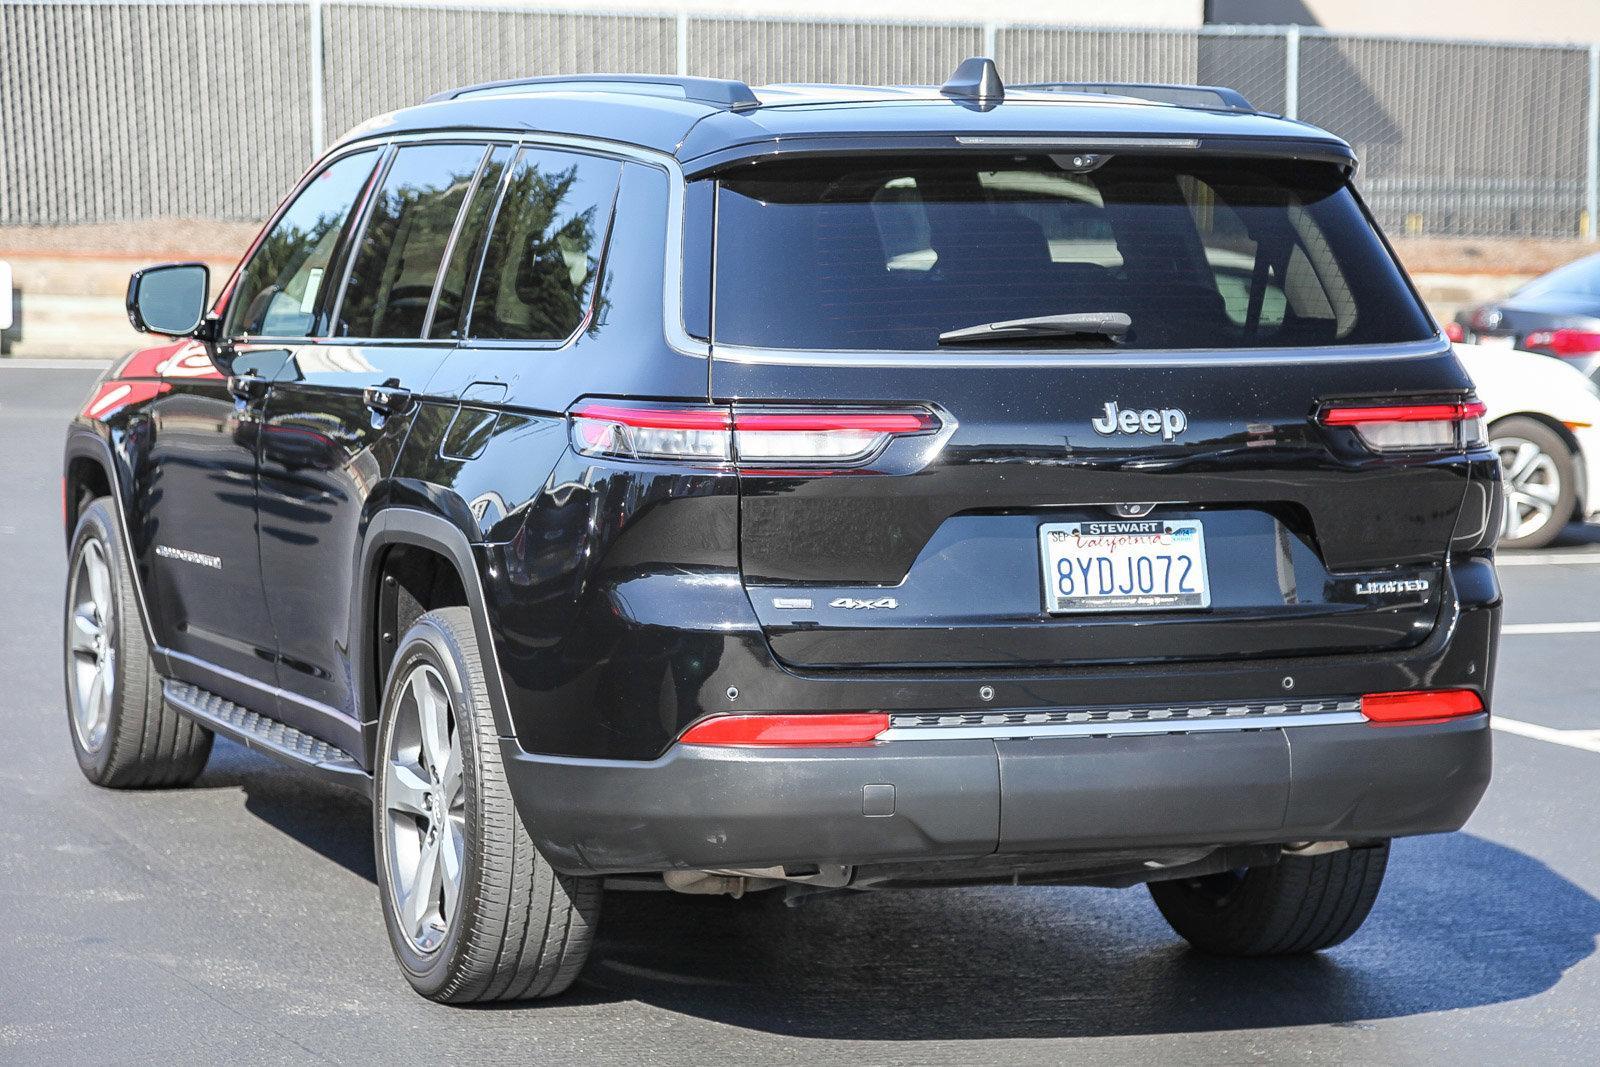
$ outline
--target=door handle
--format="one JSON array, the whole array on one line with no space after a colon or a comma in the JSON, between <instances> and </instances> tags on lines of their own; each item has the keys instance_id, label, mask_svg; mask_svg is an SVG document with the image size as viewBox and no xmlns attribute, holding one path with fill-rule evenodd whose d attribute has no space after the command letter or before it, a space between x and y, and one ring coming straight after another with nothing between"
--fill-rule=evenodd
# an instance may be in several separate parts
<instances>
[{"instance_id":1,"label":"door handle","mask_svg":"<svg viewBox=\"0 0 1600 1067\"><path fill-rule=\"evenodd\" d=\"M403 413L410 408L413 398L411 391L396 386L381 385L367 387L363 392L363 404L376 414L386 417Z\"/></svg>"},{"instance_id":2,"label":"door handle","mask_svg":"<svg viewBox=\"0 0 1600 1067\"><path fill-rule=\"evenodd\" d=\"M228 376L226 383L227 390L232 396L248 405L257 403L265 397L270 384L269 380L253 374Z\"/></svg>"}]
</instances>

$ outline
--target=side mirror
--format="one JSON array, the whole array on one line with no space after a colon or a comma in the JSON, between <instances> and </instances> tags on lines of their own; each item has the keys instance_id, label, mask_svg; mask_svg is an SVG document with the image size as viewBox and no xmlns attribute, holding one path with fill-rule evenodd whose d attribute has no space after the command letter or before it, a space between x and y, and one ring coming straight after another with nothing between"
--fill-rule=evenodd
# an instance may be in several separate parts
<instances>
[{"instance_id":1,"label":"side mirror","mask_svg":"<svg viewBox=\"0 0 1600 1067\"><path fill-rule=\"evenodd\" d=\"M209 285L209 269L202 263L178 263L150 267L132 274L127 291L126 306L130 321L136 330L174 337L191 336L199 329L206 313Z\"/></svg>"}]
</instances>

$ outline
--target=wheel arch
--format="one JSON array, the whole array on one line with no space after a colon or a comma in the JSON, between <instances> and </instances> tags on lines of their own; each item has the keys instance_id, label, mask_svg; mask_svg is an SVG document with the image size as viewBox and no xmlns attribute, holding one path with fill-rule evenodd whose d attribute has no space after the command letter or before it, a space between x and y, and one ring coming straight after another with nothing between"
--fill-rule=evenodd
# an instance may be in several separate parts
<instances>
[{"instance_id":1,"label":"wheel arch","mask_svg":"<svg viewBox=\"0 0 1600 1067\"><path fill-rule=\"evenodd\" d=\"M384 679L405 629L426 610L446 606L466 606L471 614L497 732L504 737L513 735L501 680L483 587L472 543L457 525L438 515L407 507L390 507L374 514L360 549L360 593L350 632L351 661L357 672L358 697L368 766L372 766Z\"/></svg>"},{"instance_id":2,"label":"wheel arch","mask_svg":"<svg viewBox=\"0 0 1600 1067\"><path fill-rule=\"evenodd\" d=\"M82 432L70 433L66 445L63 470L62 511L65 538L70 545L82 508L91 500L99 496L117 497L109 446L96 435ZM113 499L120 513L121 500Z\"/></svg>"},{"instance_id":3,"label":"wheel arch","mask_svg":"<svg viewBox=\"0 0 1600 1067\"><path fill-rule=\"evenodd\" d=\"M65 544L69 554L81 512L90 500L102 495L110 499L116 527L112 534L119 540L122 555L128 564L139 621L153 660L163 674L171 674L165 650L156 640L151 618L151 607L133 548L122 478L110 443L97 433L75 426L68 431L64 452L62 491L62 512Z\"/></svg>"},{"instance_id":4,"label":"wheel arch","mask_svg":"<svg viewBox=\"0 0 1600 1067\"><path fill-rule=\"evenodd\" d=\"M1540 411L1520 410L1498 415L1488 426L1488 435L1493 438L1496 427L1513 418L1525 418L1543 425L1557 435L1567 448L1574 468L1574 518L1580 519L1587 514L1588 503L1587 480L1587 461L1579 442L1569 427L1551 415Z\"/></svg>"}]
</instances>

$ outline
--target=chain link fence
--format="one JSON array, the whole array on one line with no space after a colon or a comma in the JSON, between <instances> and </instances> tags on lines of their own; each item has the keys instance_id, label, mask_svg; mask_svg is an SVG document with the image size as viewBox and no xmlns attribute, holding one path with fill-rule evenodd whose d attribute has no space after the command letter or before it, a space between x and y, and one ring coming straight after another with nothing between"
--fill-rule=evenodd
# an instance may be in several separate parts
<instances>
[{"instance_id":1,"label":"chain link fence","mask_svg":"<svg viewBox=\"0 0 1600 1067\"><path fill-rule=\"evenodd\" d=\"M163 217L254 219L266 213L320 148L357 122L453 85L522 75L616 71L735 77L751 82L940 83L966 55L991 54L1008 82L1067 80L1194 82L1235 87L1261 109L1304 119L1347 138L1362 158L1361 185L1384 226L1395 233L1447 236L1593 237L1600 175L1600 46L1554 47L1336 36L1309 29L1211 26L1188 31L954 23L777 19L402 3L157 0L0 0L0 224L59 224Z\"/></svg>"}]
</instances>

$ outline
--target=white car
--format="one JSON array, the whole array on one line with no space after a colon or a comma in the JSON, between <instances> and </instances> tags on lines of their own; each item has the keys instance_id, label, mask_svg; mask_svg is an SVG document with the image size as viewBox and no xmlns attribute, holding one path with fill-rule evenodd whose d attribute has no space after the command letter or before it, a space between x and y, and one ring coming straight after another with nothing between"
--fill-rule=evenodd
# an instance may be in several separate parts
<instances>
[{"instance_id":1,"label":"white car","mask_svg":"<svg viewBox=\"0 0 1600 1067\"><path fill-rule=\"evenodd\" d=\"M1582 372L1549 356L1459 343L1455 350L1476 385L1478 396L1485 406L1490 441L1502 464L1507 501L1505 526L1500 544L1504 548L1540 548L1554 539L1568 521L1600 518L1600 391Z\"/></svg>"}]
</instances>

